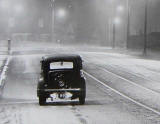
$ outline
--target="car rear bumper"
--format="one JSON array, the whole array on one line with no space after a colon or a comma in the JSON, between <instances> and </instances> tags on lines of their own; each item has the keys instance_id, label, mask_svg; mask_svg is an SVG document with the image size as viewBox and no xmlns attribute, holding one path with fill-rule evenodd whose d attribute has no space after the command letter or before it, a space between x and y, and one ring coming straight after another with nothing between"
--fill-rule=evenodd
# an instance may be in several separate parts
<instances>
[{"instance_id":1,"label":"car rear bumper","mask_svg":"<svg viewBox=\"0 0 160 124\"><path fill-rule=\"evenodd\" d=\"M82 89L80 88L73 88L71 89L37 89L37 95L38 97L42 95L46 95L44 96L49 97L50 95L51 94L56 93L60 94L58 93L64 93L68 92L77 96L80 95L81 91L82 93Z\"/></svg>"},{"instance_id":2,"label":"car rear bumper","mask_svg":"<svg viewBox=\"0 0 160 124\"><path fill-rule=\"evenodd\" d=\"M80 88L73 88L71 89L37 89L37 95L44 94L45 93L49 94L47 93L51 94L49 93L62 92L66 92L77 93L82 91L82 89Z\"/></svg>"},{"instance_id":3,"label":"car rear bumper","mask_svg":"<svg viewBox=\"0 0 160 124\"><path fill-rule=\"evenodd\" d=\"M73 88L71 89L43 89L44 92L68 92L81 91L81 89L79 88Z\"/></svg>"}]
</instances>

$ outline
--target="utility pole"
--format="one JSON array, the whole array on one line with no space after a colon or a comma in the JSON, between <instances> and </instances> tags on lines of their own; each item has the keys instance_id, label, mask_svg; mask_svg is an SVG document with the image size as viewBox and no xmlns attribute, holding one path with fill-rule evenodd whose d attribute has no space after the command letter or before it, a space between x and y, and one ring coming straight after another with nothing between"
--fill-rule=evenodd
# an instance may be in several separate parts
<instances>
[{"instance_id":1,"label":"utility pole","mask_svg":"<svg viewBox=\"0 0 160 124\"><path fill-rule=\"evenodd\" d=\"M148 19L148 0L145 0L145 13L144 26L144 46L143 55L146 55L147 53L147 27L148 21L147 23Z\"/></svg>"},{"instance_id":2,"label":"utility pole","mask_svg":"<svg viewBox=\"0 0 160 124\"><path fill-rule=\"evenodd\" d=\"M128 50L128 45L130 34L130 5L129 0L127 0L127 37L126 46Z\"/></svg>"},{"instance_id":3,"label":"utility pole","mask_svg":"<svg viewBox=\"0 0 160 124\"><path fill-rule=\"evenodd\" d=\"M109 19L108 24L108 40L111 44L111 31L112 25L111 21L113 20Z\"/></svg>"},{"instance_id":4,"label":"utility pole","mask_svg":"<svg viewBox=\"0 0 160 124\"><path fill-rule=\"evenodd\" d=\"M115 24L113 21L113 44L112 48L115 48L115 40L116 30L115 27L116 29Z\"/></svg>"},{"instance_id":5,"label":"utility pole","mask_svg":"<svg viewBox=\"0 0 160 124\"><path fill-rule=\"evenodd\" d=\"M116 31L115 27L116 29L115 22L115 17L116 13L115 9L116 7L115 3L112 3L111 8L111 14L112 12L110 23L111 21L110 25L112 25L109 27L113 29L109 31L112 31L112 47L114 50L115 46L116 35Z\"/></svg>"},{"instance_id":6,"label":"utility pole","mask_svg":"<svg viewBox=\"0 0 160 124\"><path fill-rule=\"evenodd\" d=\"M55 5L55 0L51 0L51 38L52 42L54 39L54 35L55 31L54 33L55 26L54 28L55 24L55 7L54 3Z\"/></svg>"}]
</instances>

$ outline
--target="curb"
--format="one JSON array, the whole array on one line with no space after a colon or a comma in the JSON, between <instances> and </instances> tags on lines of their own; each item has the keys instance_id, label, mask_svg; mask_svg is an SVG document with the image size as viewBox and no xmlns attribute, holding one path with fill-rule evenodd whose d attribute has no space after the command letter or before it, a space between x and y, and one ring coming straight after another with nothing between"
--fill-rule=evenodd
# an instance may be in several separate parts
<instances>
[{"instance_id":1,"label":"curb","mask_svg":"<svg viewBox=\"0 0 160 124\"><path fill-rule=\"evenodd\" d=\"M4 86L5 82L4 84L6 78L6 74L10 60L10 56L9 55L5 61L5 63L3 67L2 72L0 76L0 90L2 90Z\"/></svg>"}]
</instances>

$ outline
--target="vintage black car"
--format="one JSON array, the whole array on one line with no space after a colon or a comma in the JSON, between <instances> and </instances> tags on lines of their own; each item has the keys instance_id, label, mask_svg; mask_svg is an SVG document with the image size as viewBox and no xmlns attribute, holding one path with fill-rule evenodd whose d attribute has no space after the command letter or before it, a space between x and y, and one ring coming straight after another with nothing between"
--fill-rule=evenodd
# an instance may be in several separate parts
<instances>
[{"instance_id":1,"label":"vintage black car","mask_svg":"<svg viewBox=\"0 0 160 124\"><path fill-rule=\"evenodd\" d=\"M64 99L67 97L72 100L73 99L79 98L79 102L80 104L84 104L85 103L86 91L85 77L84 77L82 69L82 60L80 56L79 55L67 54L57 54L53 55L50 55L42 57L41 64L41 72L40 77L38 82L37 91L37 95L39 98L39 103L40 105L44 105L46 103L46 99L50 97L52 101L54 97L58 97L58 99Z\"/></svg>"}]
</instances>

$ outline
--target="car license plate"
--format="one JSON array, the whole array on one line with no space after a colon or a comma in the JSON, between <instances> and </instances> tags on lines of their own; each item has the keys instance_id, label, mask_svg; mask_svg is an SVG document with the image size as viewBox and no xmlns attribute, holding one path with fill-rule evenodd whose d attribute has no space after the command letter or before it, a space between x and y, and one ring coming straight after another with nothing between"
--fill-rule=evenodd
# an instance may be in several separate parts
<instances>
[{"instance_id":1,"label":"car license plate","mask_svg":"<svg viewBox=\"0 0 160 124\"><path fill-rule=\"evenodd\" d=\"M53 99L58 99L56 98L65 99L66 98L67 99L72 97L72 94L69 92L65 92L61 93L54 93L50 95Z\"/></svg>"}]
</instances>

